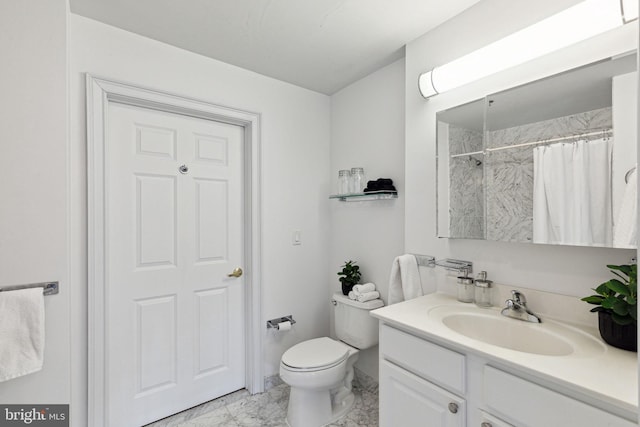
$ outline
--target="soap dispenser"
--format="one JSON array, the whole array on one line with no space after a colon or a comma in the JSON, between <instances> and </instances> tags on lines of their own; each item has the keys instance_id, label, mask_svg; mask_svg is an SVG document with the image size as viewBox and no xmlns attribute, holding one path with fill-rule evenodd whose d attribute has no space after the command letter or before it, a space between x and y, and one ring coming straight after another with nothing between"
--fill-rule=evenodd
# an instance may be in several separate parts
<instances>
[{"instance_id":1,"label":"soap dispenser","mask_svg":"<svg viewBox=\"0 0 640 427\"><path fill-rule=\"evenodd\" d=\"M464 276L457 276L457 300L462 302L469 303L474 301L474 279L468 276L468 271L464 269Z\"/></svg>"},{"instance_id":2,"label":"soap dispenser","mask_svg":"<svg viewBox=\"0 0 640 427\"><path fill-rule=\"evenodd\" d=\"M492 281L487 280L487 271L481 271L478 275L475 281L475 302L477 306L482 307L492 307Z\"/></svg>"}]
</instances>

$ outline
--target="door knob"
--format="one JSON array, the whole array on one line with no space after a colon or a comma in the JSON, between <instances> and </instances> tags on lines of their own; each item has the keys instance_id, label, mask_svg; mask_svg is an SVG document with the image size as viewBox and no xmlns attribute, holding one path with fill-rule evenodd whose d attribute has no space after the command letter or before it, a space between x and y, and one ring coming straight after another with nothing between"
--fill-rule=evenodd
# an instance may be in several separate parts
<instances>
[{"instance_id":1,"label":"door knob","mask_svg":"<svg viewBox=\"0 0 640 427\"><path fill-rule=\"evenodd\" d=\"M228 277L237 277L235 278L242 276L243 272L243 270L242 269L238 267L233 270L232 273L228 274Z\"/></svg>"},{"instance_id":2,"label":"door knob","mask_svg":"<svg viewBox=\"0 0 640 427\"><path fill-rule=\"evenodd\" d=\"M451 413L456 414L458 411L458 406L455 402L451 402L448 404L448 408Z\"/></svg>"}]
</instances>

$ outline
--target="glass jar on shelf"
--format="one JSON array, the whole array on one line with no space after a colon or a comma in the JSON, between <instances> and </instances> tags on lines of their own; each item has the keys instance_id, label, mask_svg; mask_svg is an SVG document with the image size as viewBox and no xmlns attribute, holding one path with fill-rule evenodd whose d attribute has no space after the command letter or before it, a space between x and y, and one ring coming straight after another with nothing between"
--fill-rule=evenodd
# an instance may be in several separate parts
<instances>
[{"instance_id":1,"label":"glass jar on shelf","mask_svg":"<svg viewBox=\"0 0 640 427\"><path fill-rule=\"evenodd\" d=\"M350 170L339 170L338 177L337 195L345 195L350 193L350 188L351 174Z\"/></svg>"},{"instance_id":2,"label":"glass jar on shelf","mask_svg":"<svg viewBox=\"0 0 640 427\"><path fill-rule=\"evenodd\" d=\"M366 186L366 182L364 170L362 167L355 167L350 170L351 176L351 193L362 193Z\"/></svg>"}]
</instances>

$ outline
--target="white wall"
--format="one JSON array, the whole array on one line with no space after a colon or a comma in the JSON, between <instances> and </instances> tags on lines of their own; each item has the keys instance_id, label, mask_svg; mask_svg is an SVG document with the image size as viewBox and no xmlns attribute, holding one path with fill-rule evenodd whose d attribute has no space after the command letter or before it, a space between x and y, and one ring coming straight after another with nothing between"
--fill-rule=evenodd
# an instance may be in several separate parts
<instances>
[{"instance_id":1,"label":"white wall","mask_svg":"<svg viewBox=\"0 0 640 427\"><path fill-rule=\"evenodd\" d=\"M480 80L463 87L427 100L421 98L416 87L418 74L463 55L572 4L575 0L547 0L535 2L506 0L485 0L467 11L409 44L406 49L406 160L405 251L433 255L439 258L448 257L474 261L474 271L487 270L490 278L499 283L574 296L583 296L589 293L591 288L610 277L606 264L626 263L636 254L636 250L628 250L540 245L464 240L436 239L435 176L435 112L471 101L482 96L568 69L596 59L613 46L621 51L637 47L636 23L601 36L595 46L584 42L570 51L562 51ZM440 289L452 291L455 281L439 273L436 280Z\"/></svg>"},{"instance_id":2,"label":"white wall","mask_svg":"<svg viewBox=\"0 0 640 427\"><path fill-rule=\"evenodd\" d=\"M45 297L46 334L44 367L42 371L0 383L0 402L7 404L70 403L69 320L68 242L67 155L66 0L3 0L0 4L0 50L3 64L0 68L0 247L0 285L13 285L56 280L60 282L60 294Z\"/></svg>"},{"instance_id":3,"label":"white wall","mask_svg":"<svg viewBox=\"0 0 640 427\"><path fill-rule=\"evenodd\" d=\"M74 371L73 382L73 403L77 413L73 423L80 427L85 420L87 368L86 198L86 158L84 73L136 84L261 114L262 177L263 311L263 325L267 319L292 314L298 322L289 333L275 334L265 332L264 372L266 376L277 374L281 355L288 347L300 341L329 334L329 300L327 296L326 274L328 263L329 225L329 206L330 98L326 96L269 78L78 16L70 15L70 31L71 177L72 256L75 262L71 271L73 286L72 306ZM292 246L291 239L292 230L302 230L302 246Z\"/></svg>"},{"instance_id":4,"label":"white wall","mask_svg":"<svg viewBox=\"0 0 640 427\"><path fill-rule=\"evenodd\" d=\"M340 202L332 199L330 208L331 232L329 263L329 283L330 293L341 291L337 273L346 260L356 260L362 271L362 283L374 282L386 301L391 265L395 257L403 253L404 209L404 58L373 73L333 95L331 99L331 192L336 193L338 170L363 166L368 179L391 178L399 192L399 198L395 200L368 202ZM376 347L362 352L356 367L374 378L378 377L378 356Z\"/></svg>"}]
</instances>

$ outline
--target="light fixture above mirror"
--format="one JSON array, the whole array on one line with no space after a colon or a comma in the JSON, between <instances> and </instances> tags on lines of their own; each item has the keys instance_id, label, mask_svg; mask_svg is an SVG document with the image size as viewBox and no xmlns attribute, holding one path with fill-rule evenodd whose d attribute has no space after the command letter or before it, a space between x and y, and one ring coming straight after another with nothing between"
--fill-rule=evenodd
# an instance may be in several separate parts
<instances>
[{"instance_id":1,"label":"light fixture above mirror","mask_svg":"<svg viewBox=\"0 0 640 427\"><path fill-rule=\"evenodd\" d=\"M438 94L464 85L495 73L515 66L613 29L638 18L638 3L632 0L586 0L561 12L453 61L435 68L420 75L418 83L420 93L425 99Z\"/></svg>"}]
</instances>

